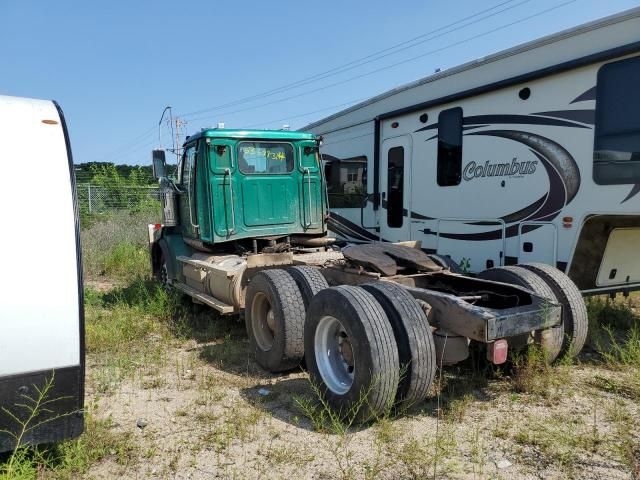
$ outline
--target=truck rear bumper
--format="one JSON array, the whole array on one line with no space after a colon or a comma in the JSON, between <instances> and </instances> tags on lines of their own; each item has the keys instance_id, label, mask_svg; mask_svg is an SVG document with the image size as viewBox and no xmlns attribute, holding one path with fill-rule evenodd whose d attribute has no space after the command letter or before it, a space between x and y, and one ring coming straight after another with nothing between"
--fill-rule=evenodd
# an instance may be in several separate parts
<instances>
[{"instance_id":1,"label":"truck rear bumper","mask_svg":"<svg viewBox=\"0 0 640 480\"><path fill-rule=\"evenodd\" d=\"M433 310L433 326L484 343L528 333L532 331L545 329L559 325L561 321L561 306L536 295L531 295L532 300L531 304L505 309L495 309L476 306L456 296L432 290L412 287L406 287L415 298L427 302Z\"/></svg>"}]
</instances>

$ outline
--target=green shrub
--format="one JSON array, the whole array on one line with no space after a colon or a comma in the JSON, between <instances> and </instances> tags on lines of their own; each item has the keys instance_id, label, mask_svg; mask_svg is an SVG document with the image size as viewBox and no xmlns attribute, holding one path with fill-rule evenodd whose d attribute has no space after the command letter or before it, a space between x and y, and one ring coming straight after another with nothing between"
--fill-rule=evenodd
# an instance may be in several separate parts
<instances>
[{"instance_id":1,"label":"green shrub","mask_svg":"<svg viewBox=\"0 0 640 480\"><path fill-rule=\"evenodd\" d=\"M83 266L85 278L94 279L107 275L113 280L122 282L133 278L139 275L148 276L150 271L150 263L148 257L148 224L157 222L159 217L155 213L143 212L132 213L121 211L105 215L81 231L81 235L83 254Z\"/></svg>"},{"instance_id":2,"label":"green shrub","mask_svg":"<svg viewBox=\"0 0 640 480\"><path fill-rule=\"evenodd\" d=\"M150 262L148 248L143 247L126 242L122 242L114 246L105 256L103 262L103 270L105 275L115 278L124 279L148 276L150 271Z\"/></svg>"},{"instance_id":3,"label":"green shrub","mask_svg":"<svg viewBox=\"0 0 640 480\"><path fill-rule=\"evenodd\" d=\"M587 300L589 319L589 337L591 345L600 353L607 363L613 366L620 364L633 367L640 367L640 319L633 309L631 300L612 300L606 297L592 297Z\"/></svg>"}]
</instances>

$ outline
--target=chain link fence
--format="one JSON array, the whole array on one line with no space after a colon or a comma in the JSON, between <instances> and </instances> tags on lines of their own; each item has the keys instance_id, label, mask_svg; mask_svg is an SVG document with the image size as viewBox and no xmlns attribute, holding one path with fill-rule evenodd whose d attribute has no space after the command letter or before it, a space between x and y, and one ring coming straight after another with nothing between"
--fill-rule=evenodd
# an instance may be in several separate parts
<instances>
[{"instance_id":1,"label":"chain link fence","mask_svg":"<svg viewBox=\"0 0 640 480\"><path fill-rule=\"evenodd\" d=\"M131 211L140 210L152 210L160 207L160 188L153 186L130 186L116 185L110 186L86 184L77 184L76 188L79 208L81 213L85 215L90 215L101 214L116 210L127 210Z\"/></svg>"}]
</instances>

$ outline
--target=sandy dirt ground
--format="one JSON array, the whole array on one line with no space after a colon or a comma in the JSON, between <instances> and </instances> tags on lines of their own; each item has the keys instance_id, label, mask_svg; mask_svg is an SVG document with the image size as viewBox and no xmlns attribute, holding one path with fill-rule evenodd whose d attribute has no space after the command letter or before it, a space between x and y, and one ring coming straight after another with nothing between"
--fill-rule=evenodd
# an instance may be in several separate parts
<instances>
[{"instance_id":1,"label":"sandy dirt ground","mask_svg":"<svg viewBox=\"0 0 640 480\"><path fill-rule=\"evenodd\" d=\"M588 353L579 365L565 367L545 395L515 393L508 377L479 382L471 371L444 369L440 392L409 413L345 431L327 425L305 372L278 376L266 374L254 363L241 328L231 325L228 336L202 344L192 340L167 348L160 363L140 366L132 377L108 389L100 385L100 365L89 357L87 403L96 418L111 420L111 430L129 438L136 450L124 463L115 452L89 470L88 478L207 478L288 479L381 478L532 479L545 478L626 479L633 478L635 448L638 444L639 405L625 396L592 386L619 374L589 363Z\"/></svg>"}]
</instances>

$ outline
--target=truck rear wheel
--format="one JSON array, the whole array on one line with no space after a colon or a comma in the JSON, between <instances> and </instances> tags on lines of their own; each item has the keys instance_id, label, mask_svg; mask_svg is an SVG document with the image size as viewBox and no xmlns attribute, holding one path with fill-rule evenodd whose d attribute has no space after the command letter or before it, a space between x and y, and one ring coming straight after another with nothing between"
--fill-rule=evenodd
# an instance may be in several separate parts
<instances>
[{"instance_id":1,"label":"truck rear wheel","mask_svg":"<svg viewBox=\"0 0 640 480\"><path fill-rule=\"evenodd\" d=\"M311 378L331 407L344 418L366 421L382 414L393 405L399 383L399 368L398 351L392 328L383 309L373 296L362 288L343 285L322 290L310 301L304 330L307 365Z\"/></svg>"},{"instance_id":2,"label":"truck rear wheel","mask_svg":"<svg viewBox=\"0 0 640 480\"><path fill-rule=\"evenodd\" d=\"M505 266L492 268L482 272L477 276L481 278L521 286L534 292L542 297L554 302L559 302L554 292L548 284L540 277L532 271L526 269L520 266ZM556 360L560 353L564 336L564 330L562 325L534 332L534 338L536 343L541 346L545 353L547 361L550 363ZM523 343L527 342L529 335L519 338Z\"/></svg>"},{"instance_id":3,"label":"truck rear wheel","mask_svg":"<svg viewBox=\"0 0 640 480\"><path fill-rule=\"evenodd\" d=\"M304 353L304 346L303 337L305 309L301 293L293 278L286 271L278 269L261 271L252 278L247 288L245 306L245 322L251 346L258 364L263 368L271 372L280 372L292 369L299 365Z\"/></svg>"},{"instance_id":4,"label":"truck rear wheel","mask_svg":"<svg viewBox=\"0 0 640 480\"><path fill-rule=\"evenodd\" d=\"M401 376L396 397L396 403L405 407L409 407L424 400L435 376L436 364L435 349L433 337L426 315L414 297L405 289L397 284L389 282L374 282L361 287L372 294L385 311L391 325L397 345Z\"/></svg>"},{"instance_id":5,"label":"truck rear wheel","mask_svg":"<svg viewBox=\"0 0 640 480\"><path fill-rule=\"evenodd\" d=\"M329 287L327 281L317 268L306 266L296 266L287 269L287 272L292 276L299 288L301 293L305 308L307 308L312 298L320 291Z\"/></svg>"},{"instance_id":6,"label":"truck rear wheel","mask_svg":"<svg viewBox=\"0 0 640 480\"><path fill-rule=\"evenodd\" d=\"M559 270L546 264L538 263L527 263L520 266L533 272L544 280L553 291L562 307L562 319L564 330L564 337L560 354L575 358L582 349L586 341L588 329L588 316L586 306L581 293L571 279Z\"/></svg>"}]
</instances>

